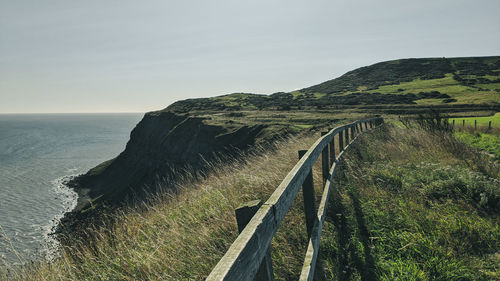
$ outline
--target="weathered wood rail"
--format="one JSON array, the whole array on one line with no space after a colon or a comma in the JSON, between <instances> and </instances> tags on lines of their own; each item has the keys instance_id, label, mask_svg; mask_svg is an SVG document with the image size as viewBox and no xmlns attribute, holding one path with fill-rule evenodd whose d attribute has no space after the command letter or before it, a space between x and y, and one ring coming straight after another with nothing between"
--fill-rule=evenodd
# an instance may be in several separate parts
<instances>
[{"instance_id":1,"label":"weathered wood rail","mask_svg":"<svg viewBox=\"0 0 500 281\"><path fill-rule=\"evenodd\" d=\"M328 132L322 133L321 137L313 144L309 150L299 152L300 159L265 203L256 205L257 210L251 219L244 222L245 226L242 230L239 221L240 234L206 279L210 281L220 280L249 281L253 280L258 271L262 272L261 266L267 266L269 272L272 268L269 253L269 249L272 239L302 186L304 195L304 210L306 214L306 223L309 240L301 273L300 280L313 280L314 272L319 250L319 245L329 197L331 193L333 178L339 162L343 157L355 139L364 132L372 129L382 124L384 120L380 117L358 121L332 129ZM324 188L322 197L317 210L312 179L312 169L321 154L322 172ZM338 134L339 155L335 156L335 138ZM267 280L273 280L272 272L268 273Z\"/></svg>"}]
</instances>

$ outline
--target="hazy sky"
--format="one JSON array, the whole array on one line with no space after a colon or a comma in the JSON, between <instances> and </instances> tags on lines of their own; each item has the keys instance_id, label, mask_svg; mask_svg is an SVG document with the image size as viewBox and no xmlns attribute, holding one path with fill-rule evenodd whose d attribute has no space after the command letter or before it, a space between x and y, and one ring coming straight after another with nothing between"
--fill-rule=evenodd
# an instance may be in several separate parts
<instances>
[{"instance_id":1,"label":"hazy sky","mask_svg":"<svg viewBox=\"0 0 500 281\"><path fill-rule=\"evenodd\" d=\"M413 57L440 57L500 55L500 0L422 0L418 1L356 0L345 1L335 0L282 0L221 1L217 0L183 1L153 0L149 1L107 0L0 0L0 113L35 112L140 112L161 109L179 99L214 96L235 92L248 92L269 94L279 91L289 91L313 85L336 77L352 69L385 60Z\"/></svg>"}]
</instances>

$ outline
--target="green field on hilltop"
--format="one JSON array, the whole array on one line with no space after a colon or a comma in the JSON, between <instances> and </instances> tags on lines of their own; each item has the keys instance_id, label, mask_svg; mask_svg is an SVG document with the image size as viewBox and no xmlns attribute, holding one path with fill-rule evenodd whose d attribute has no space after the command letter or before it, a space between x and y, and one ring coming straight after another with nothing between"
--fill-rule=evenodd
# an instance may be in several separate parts
<instances>
[{"instance_id":1,"label":"green field on hilltop","mask_svg":"<svg viewBox=\"0 0 500 281\"><path fill-rule=\"evenodd\" d=\"M454 119L456 126L460 126L464 123L462 122L465 121L465 125L468 126L474 126L476 120L477 122L477 126L488 126L490 121L491 121L492 127L500 127L500 113L497 113L492 116L473 117L459 118L454 118L450 119L451 123Z\"/></svg>"},{"instance_id":2,"label":"green field on hilltop","mask_svg":"<svg viewBox=\"0 0 500 281\"><path fill-rule=\"evenodd\" d=\"M383 62L353 70L339 77L314 86L290 92L279 92L269 95L238 93L209 98L193 99L176 102L164 110L179 112L259 110L280 110L329 109L341 107L353 107L367 105L389 105L438 106L469 105L500 105L500 57L440 58L406 59Z\"/></svg>"},{"instance_id":3,"label":"green field on hilltop","mask_svg":"<svg viewBox=\"0 0 500 281\"><path fill-rule=\"evenodd\" d=\"M369 101L369 94L391 95L392 99L376 98L380 101L390 104L397 103L420 104L424 105L457 104L500 103L500 66L499 57L484 57L482 58L456 58L412 59L398 60L380 63L354 70L338 78L299 91L303 94L313 93L317 96L325 95L345 96L353 97L347 102L355 103L354 97L360 97L363 93ZM301 95L294 94L296 98Z\"/></svg>"},{"instance_id":4,"label":"green field on hilltop","mask_svg":"<svg viewBox=\"0 0 500 281\"><path fill-rule=\"evenodd\" d=\"M448 73L445 78L425 80L417 79L410 82L404 82L397 84L383 86L368 92L379 92L385 94L393 93L406 94L425 92L437 92L450 96L446 98L437 98L439 99L428 98L420 99L415 102L418 104L428 104L451 103L481 103L500 102L500 93L496 90L500 90L498 83L486 84L487 86L480 90L477 88L461 84L453 78L452 74ZM497 78L500 79L500 74Z\"/></svg>"}]
</instances>

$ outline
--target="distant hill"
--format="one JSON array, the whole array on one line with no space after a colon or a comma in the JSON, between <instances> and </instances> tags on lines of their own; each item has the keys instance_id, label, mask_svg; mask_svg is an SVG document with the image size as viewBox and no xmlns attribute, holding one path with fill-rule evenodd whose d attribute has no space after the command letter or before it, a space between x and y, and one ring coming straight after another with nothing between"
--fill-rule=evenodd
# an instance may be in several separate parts
<instances>
[{"instance_id":1,"label":"distant hill","mask_svg":"<svg viewBox=\"0 0 500 281\"><path fill-rule=\"evenodd\" d=\"M210 98L190 99L177 102L166 108L165 111L181 112L230 110L279 109L283 110L301 108L325 108L343 106L372 105L431 105L500 104L500 55L490 57L440 58L405 59L382 62L369 66L358 68L339 77L314 86L287 93L281 92L270 95L262 95L242 93L237 93Z\"/></svg>"}]
</instances>

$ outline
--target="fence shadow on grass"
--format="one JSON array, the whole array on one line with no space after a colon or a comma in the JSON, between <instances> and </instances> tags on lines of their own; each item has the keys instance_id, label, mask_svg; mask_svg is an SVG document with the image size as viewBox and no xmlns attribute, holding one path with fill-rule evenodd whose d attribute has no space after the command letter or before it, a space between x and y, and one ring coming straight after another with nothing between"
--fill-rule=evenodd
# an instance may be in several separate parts
<instances>
[{"instance_id":1,"label":"fence shadow on grass","mask_svg":"<svg viewBox=\"0 0 500 281\"><path fill-rule=\"evenodd\" d=\"M357 191L351 188L340 190L338 185L332 192L332 196L326 219L328 223L332 223L335 228L337 251L330 251L323 253L322 257L331 259L336 262L336 266L334 280L344 281L353 279L355 275L359 275L363 281L367 281L378 280L376 273L376 265L371 251L373 246L370 240L370 233L366 226L364 215ZM348 209L349 203L345 202L344 192L351 201L352 210ZM363 246L363 252L359 251L355 245L359 241ZM318 280L329 280L324 271Z\"/></svg>"}]
</instances>

